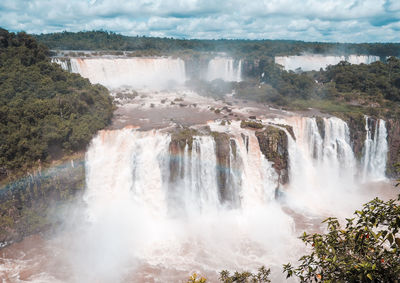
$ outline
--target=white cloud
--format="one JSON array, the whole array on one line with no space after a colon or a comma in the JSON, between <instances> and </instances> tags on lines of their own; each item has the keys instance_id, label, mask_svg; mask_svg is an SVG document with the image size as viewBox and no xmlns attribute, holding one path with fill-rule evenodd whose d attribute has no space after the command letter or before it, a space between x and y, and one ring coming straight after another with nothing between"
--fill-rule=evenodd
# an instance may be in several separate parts
<instances>
[{"instance_id":1,"label":"white cloud","mask_svg":"<svg viewBox=\"0 0 400 283\"><path fill-rule=\"evenodd\" d=\"M2 27L14 31L24 30L30 33L42 33L67 30L74 31L99 29L108 30L128 35L144 35L193 38L206 38L293 39L311 41L342 41L349 42L378 41L400 41L399 27L400 19L400 5L398 0L294 0L234 0L230 1L200 0L137 0L133 1L115 0L3 0L0 4L0 21Z\"/></svg>"}]
</instances>

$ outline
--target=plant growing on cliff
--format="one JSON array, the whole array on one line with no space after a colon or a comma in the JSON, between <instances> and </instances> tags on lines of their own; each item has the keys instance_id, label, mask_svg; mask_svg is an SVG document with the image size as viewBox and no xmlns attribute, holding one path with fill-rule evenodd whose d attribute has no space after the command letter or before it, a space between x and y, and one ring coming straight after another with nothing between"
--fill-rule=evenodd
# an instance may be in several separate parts
<instances>
[{"instance_id":1,"label":"plant growing on cliff","mask_svg":"<svg viewBox=\"0 0 400 283\"><path fill-rule=\"evenodd\" d=\"M247 128L260 129L264 127L264 125L262 123L255 121L242 120L240 126L242 128Z\"/></svg>"},{"instance_id":2,"label":"plant growing on cliff","mask_svg":"<svg viewBox=\"0 0 400 283\"><path fill-rule=\"evenodd\" d=\"M355 217L347 220L346 226L342 227L338 220L332 217L324 221L328 226L328 232L324 234L310 234L304 233L301 238L305 244L311 246L311 253L300 258L300 263L299 267L294 267L289 263L283 266L288 278L294 276L299 278L301 282L399 282L400 278L400 194L396 200L383 201L377 198L365 204L362 209L355 212Z\"/></svg>"}]
</instances>

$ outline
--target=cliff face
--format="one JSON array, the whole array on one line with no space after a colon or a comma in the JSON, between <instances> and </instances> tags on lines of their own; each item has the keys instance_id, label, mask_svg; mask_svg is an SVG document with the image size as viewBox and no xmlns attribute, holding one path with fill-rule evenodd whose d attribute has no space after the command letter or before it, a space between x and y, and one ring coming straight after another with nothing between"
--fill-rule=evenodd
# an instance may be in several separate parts
<instances>
[{"instance_id":1,"label":"cliff face","mask_svg":"<svg viewBox=\"0 0 400 283\"><path fill-rule=\"evenodd\" d=\"M261 151L268 160L274 163L273 166L278 174L280 183L285 184L289 181L288 168L288 138L284 130L271 126L266 126L265 130L256 132L256 136L258 140L260 147Z\"/></svg>"},{"instance_id":2,"label":"cliff face","mask_svg":"<svg viewBox=\"0 0 400 283\"><path fill-rule=\"evenodd\" d=\"M216 145L216 154L218 167L217 170L217 180L220 196L220 201L232 201L229 194L227 190L229 171L231 167L230 160L230 138L228 134L222 133L213 132L212 134L214 138Z\"/></svg>"},{"instance_id":3,"label":"cliff face","mask_svg":"<svg viewBox=\"0 0 400 283\"><path fill-rule=\"evenodd\" d=\"M0 189L0 246L20 240L24 237L50 228L57 224L57 217L56 213L57 209L67 202L75 198L79 192L83 191L85 180L85 169L83 159L78 159L67 164L51 168L45 171L8 184Z\"/></svg>"},{"instance_id":4,"label":"cliff face","mask_svg":"<svg viewBox=\"0 0 400 283\"><path fill-rule=\"evenodd\" d=\"M363 154L363 150L366 137L365 122L365 118L363 114L357 114L359 113L352 115L349 114L342 118L346 121L350 131L350 138L353 150L355 157L359 160L361 160ZM369 121L373 121L370 118Z\"/></svg>"},{"instance_id":5,"label":"cliff face","mask_svg":"<svg viewBox=\"0 0 400 283\"><path fill-rule=\"evenodd\" d=\"M400 174L396 169L396 164L400 164L400 120L398 119L389 119L386 124L388 132L388 145L389 149L388 153L387 174L390 177L395 178L399 178Z\"/></svg>"}]
</instances>

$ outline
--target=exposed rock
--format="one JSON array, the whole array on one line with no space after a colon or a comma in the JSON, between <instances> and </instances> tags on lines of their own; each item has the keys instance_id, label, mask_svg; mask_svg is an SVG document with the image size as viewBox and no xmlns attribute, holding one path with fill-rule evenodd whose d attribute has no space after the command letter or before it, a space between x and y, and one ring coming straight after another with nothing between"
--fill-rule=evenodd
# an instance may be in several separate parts
<instances>
[{"instance_id":1,"label":"exposed rock","mask_svg":"<svg viewBox=\"0 0 400 283\"><path fill-rule=\"evenodd\" d=\"M264 126L261 122L253 121L242 120L240 125L242 129L243 128L247 128L260 129L264 127Z\"/></svg>"},{"instance_id":2,"label":"exposed rock","mask_svg":"<svg viewBox=\"0 0 400 283\"><path fill-rule=\"evenodd\" d=\"M325 137L325 126L324 119L321 117L316 117L315 120L316 118L316 122L318 129L319 133L322 139L326 138Z\"/></svg>"},{"instance_id":3,"label":"exposed rock","mask_svg":"<svg viewBox=\"0 0 400 283\"><path fill-rule=\"evenodd\" d=\"M193 136L202 134L195 129L189 128L175 128L171 134L171 140L169 146L170 157L169 164L170 178L169 178L172 183L178 180L178 177L184 178L183 177L184 172L181 169L182 156L183 156L186 146L187 146L189 151L193 150L192 149L193 141Z\"/></svg>"},{"instance_id":4,"label":"exposed rock","mask_svg":"<svg viewBox=\"0 0 400 283\"><path fill-rule=\"evenodd\" d=\"M242 132L241 135L241 136L245 146L247 153L248 151L249 142L249 138L248 136L243 134Z\"/></svg>"},{"instance_id":5,"label":"exposed rock","mask_svg":"<svg viewBox=\"0 0 400 283\"><path fill-rule=\"evenodd\" d=\"M230 164L230 138L228 134L224 133L216 132L211 133L214 138L216 146L216 155L218 167L217 168L217 181L219 190L220 198L221 202L227 201L231 201L227 186L227 177L229 176Z\"/></svg>"},{"instance_id":6,"label":"exposed rock","mask_svg":"<svg viewBox=\"0 0 400 283\"><path fill-rule=\"evenodd\" d=\"M365 117L363 114L359 113L345 113L347 114L341 116L340 118L342 118L347 124L349 128L350 132L350 137L351 143L355 157L359 160L361 160L363 153L364 143L366 138L365 121Z\"/></svg>"},{"instance_id":7,"label":"exposed rock","mask_svg":"<svg viewBox=\"0 0 400 283\"><path fill-rule=\"evenodd\" d=\"M261 151L264 155L269 161L273 162L273 166L279 177L279 181L281 184L285 184L289 181L288 168L289 164L288 159L288 138L285 132L281 129L271 126L267 126L265 130L256 132L256 136L258 140L260 147Z\"/></svg>"},{"instance_id":8,"label":"exposed rock","mask_svg":"<svg viewBox=\"0 0 400 283\"><path fill-rule=\"evenodd\" d=\"M387 170L387 174L389 177L398 178L400 177L400 173L396 169L396 164L400 164L400 119L389 119L386 124L387 129L388 133L388 151Z\"/></svg>"},{"instance_id":9,"label":"exposed rock","mask_svg":"<svg viewBox=\"0 0 400 283\"><path fill-rule=\"evenodd\" d=\"M26 236L52 228L58 224L56 211L59 211L61 206L76 198L79 192L83 192L85 181L85 169L83 159L77 159L73 162L68 162L64 164L47 169L45 172L27 176L19 180L6 185L0 189L0 246L21 240Z\"/></svg>"},{"instance_id":10,"label":"exposed rock","mask_svg":"<svg viewBox=\"0 0 400 283\"><path fill-rule=\"evenodd\" d=\"M138 94L136 91L132 90L129 92L119 92L115 94L115 97L119 99L128 100L130 100L135 98L139 95Z\"/></svg>"},{"instance_id":11,"label":"exposed rock","mask_svg":"<svg viewBox=\"0 0 400 283\"><path fill-rule=\"evenodd\" d=\"M296 139L293 128L292 126L283 124L272 124L277 126L283 128L285 128L290 135L293 139L293 140L297 140Z\"/></svg>"}]
</instances>

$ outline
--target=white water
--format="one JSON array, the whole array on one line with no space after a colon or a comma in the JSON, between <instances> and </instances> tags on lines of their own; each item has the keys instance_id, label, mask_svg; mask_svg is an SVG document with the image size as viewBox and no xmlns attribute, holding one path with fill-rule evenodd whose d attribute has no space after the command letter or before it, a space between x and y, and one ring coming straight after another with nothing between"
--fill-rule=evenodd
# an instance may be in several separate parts
<instances>
[{"instance_id":1,"label":"white water","mask_svg":"<svg viewBox=\"0 0 400 283\"><path fill-rule=\"evenodd\" d=\"M254 131L240 128L238 121L230 125L222 126L210 123L211 130L230 133L230 149L229 168L221 168L217 161L215 140L210 136L194 136L191 150L188 145L176 153L169 149L170 138L168 134L156 131L140 132L130 129L102 132L93 141L87 155L87 191L84 198L87 206L84 214L86 221L74 238L70 260L76 280L95 281L101 278L106 282L125 281L134 273L144 275L142 266L149 266L174 273L178 270L202 272L212 278L218 270L225 269L237 270L252 269L266 263L274 270L273 279L281 281L280 264L297 258L302 249L294 228L293 216L284 212L275 197L275 191L278 186L278 178L271 164L261 152ZM282 191L284 201L291 210L311 218L321 218L332 215L347 217L368 198L359 197L364 193L359 182L360 169L351 148L349 128L345 122L335 117L323 118L323 129L318 129L316 118L292 117L279 122L292 125L296 139L288 135L289 148L290 182ZM377 133L368 148L378 148L368 156L369 163L382 165L380 160L387 150L384 146L371 146L374 142L379 145L385 137L385 124L380 121ZM218 170L228 170L226 183L229 197L225 200L221 199L217 178ZM175 281L179 278L172 275L157 274L157 280ZM89 275L85 272L88 268L94 271ZM170 165L172 160L176 166L174 170Z\"/></svg>"},{"instance_id":2,"label":"white water","mask_svg":"<svg viewBox=\"0 0 400 283\"><path fill-rule=\"evenodd\" d=\"M62 59L56 58L52 58L51 61L52 63L56 63L56 64L60 65L63 70L71 72L71 71L68 65L69 59Z\"/></svg>"},{"instance_id":3,"label":"white water","mask_svg":"<svg viewBox=\"0 0 400 283\"><path fill-rule=\"evenodd\" d=\"M174 155L168 150L170 136L157 131L141 132L125 129L115 131L101 132L93 141L87 155L87 190L84 198L87 206L83 216L86 220L82 223L68 246L71 251L68 257L75 280L81 282L92 282L100 279L104 282L126 281L132 272L141 272L141 265L149 265L167 270L202 271L212 277L221 269L240 270L244 267L254 269L267 262L274 269L279 270L281 261L295 256L290 248L301 243L294 235L293 220L283 212L271 195L276 185L269 181L271 174L271 165L260 152L254 132L250 137L249 150L245 148L242 138L233 140L238 146L232 157L237 168L231 168L235 173L230 174L230 190L237 195L231 199L240 198L243 203L236 206L223 204L219 197L216 175L218 165L216 159L214 138L207 136L194 137L192 151L186 146L183 152ZM169 163L172 159L177 162L177 178L171 182ZM177 276L172 281L184 279ZM155 277L162 281L163 275Z\"/></svg>"},{"instance_id":4,"label":"white water","mask_svg":"<svg viewBox=\"0 0 400 283\"><path fill-rule=\"evenodd\" d=\"M349 128L345 122L335 117L329 118L323 118L324 137L318 128L315 118L304 118L293 118L288 120L289 124L292 125L296 138L295 142L289 135L289 155L290 169L289 173L290 183L287 192L290 196L290 200L293 206L316 214L333 215L345 215L352 212L354 208L354 195L358 186L357 181L358 167L351 146L349 134ZM338 207L343 208L343 211L338 211ZM343 198L344 194L348 197Z\"/></svg>"},{"instance_id":5,"label":"white water","mask_svg":"<svg viewBox=\"0 0 400 283\"><path fill-rule=\"evenodd\" d=\"M385 175L387 158L388 147L387 140L387 132L384 120L371 121L375 127L373 138L372 137L372 133L369 124L370 119L367 117L365 118L366 128L365 126L366 134L366 139L364 143L364 153L362 162L363 168L363 177L365 181L370 181L368 180L377 181L384 180L386 179Z\"/></svg>"},{"instance_id":6,"label":"white water","mask_svg":"<svg viewBox=\"0 0 400 283\"><path fill-rule=\"evenodd\" d=\"M233 81L237 82L241 81L241 59L237 62L231 58L221 57L217 57L210 60L208 64L207 76L207 80L211 81L217 79L221 79L225 81Z\"/></svg>"},{"instance_id":7,"label":"white water","mask_svg":"<svg viewBox=\"0 0 400 283\"><path fill-rule=\"evenodd\" d=\"M60 65L65 69L75 73L78 73L82 76L89 79L93 83L99 83L109 88L116 88L124 86L132 87L140 89L160 89L173 87L182 85L186 82L185 64L183 60L178 58L166 58L162 57L152 58L145 58L136 57L132 58L70 58L71 69L69 70L67 65L64 62ZM58 59L57 63L62 61Z\"/></svg>"},{"instance_id":8,"label":"white water","mask_svg":"<svg viewBox=\"0 0 400 283\"><path fill-rule=\"evenodd\" d=\"M61 237L61 244L51 246L51 260L59 263L55 273L43 273L33 278L38 282L67 282L182 282L193 272L199 272L215 283L221 269L254 271L262 265L271 266L273 282L283 282L282 263L294 263L304 251L304 246L297 237L310 226L328 216L349 217L355 209L371 198L360 183L360 173L366 170L356 160L351 149L349 128L344 121L334 117L322 119L323 130L318 129L316 118L300 117L288 117L284 119L265 120L264 123L287 124L293 127L295 140L288 133L289 169L290 183L280 187L276 172L261 152L253 130L241 128L238 120L224 126L217 122L209 123L211 130L226 133L230 136L229 164L219 164L216 152L216 143L211 136L194 136L191 151L187 145L177 150L171 149L169 134L161 131L142 132L131 129L102 131L94 138L86 155L86 189L83 200L83 207L67 217L67 233ZM369 135L371 141L363 158L378 168L384 167L383 158L387 152L385 123L381 120L374 136ZM227 192L222 200L217 178L220 170L225 170ZM278 185L280 198L275 198ZM17 263L18 267L30 263Z\"/></svg>"},{"instance_id":9,"label":"white water","mask_svg":"<svg viewBox=\"0 0 400 283\"><path fill-rule=\"evenodd\" d=\"M300 67L303 71L320 70L320 67L324 69L329 65L335 65L342 61L346 61L352 64L369 64L380 60L379 56L367 55L359 55L339 56L323 55L314 54L310 55L288 56L275 56L275 63L279 64L283 66L285 70L290 70L294 71Z\"/></svg>"}]
</instances>

